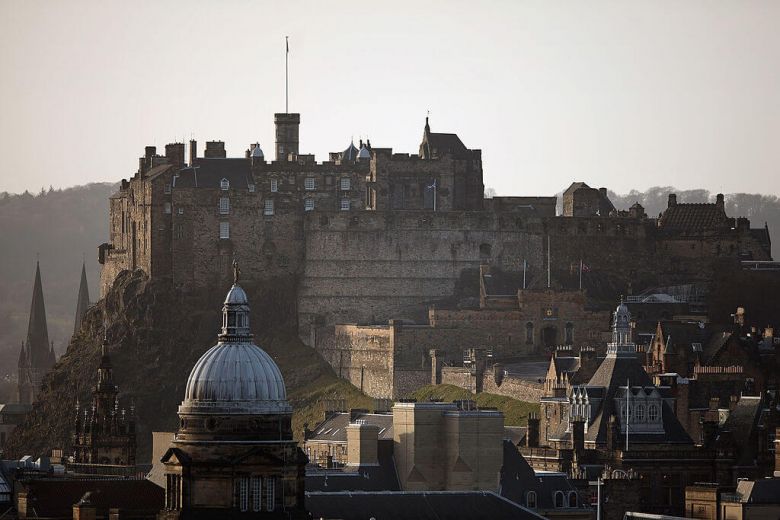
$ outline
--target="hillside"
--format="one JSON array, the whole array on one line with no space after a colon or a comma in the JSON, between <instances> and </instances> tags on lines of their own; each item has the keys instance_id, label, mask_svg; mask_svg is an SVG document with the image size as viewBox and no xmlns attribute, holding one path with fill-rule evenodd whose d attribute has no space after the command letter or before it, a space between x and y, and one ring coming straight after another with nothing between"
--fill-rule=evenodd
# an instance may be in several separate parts
<instances>
[{"instance_id":1,"label":"hillside","mask_svg":"<svg viewBox=\"0 0 780 520\"><path fill-rule=\"evenodd\" d=\"M89 403L91 386L95 381L105 314L106 332L116 380L125 406L135 403L138 420L138 461L148 461L151 453L151 431L174 430L178 424L176 410L182 399L190 370L199 357L215 343L221 320L221 305L228 287L194 293L176 294L137 271L120 275L106 299L90 309L80 331L73 339L52 372L45 379L40 399L35 403L32 413L7 444L8 456L47 453L51 448L68 446L76 398L82 403ZM252 307L252 327L256 342L276 360L284 376L290 401L295 410L293 428L296 436L302 435L304 421L312 425L321 419L320 399L345 398L347 406L370 408L373 401L337 377L318 355L299 341L288 318L292 313L294 279L287 279L261 285L244 285Z\"/></svg>"},{"instance_id":2,"label":"hillside","mask_svg":"<svg viewBox=\"0 0 780 520\"><path fill-rule=\"evenodd\" d=\"M0 194L0 303L0 381L6 380L15 375L19 346L26 334L35 268L36 256L40 259L50 339L58 353L63 353L72 333L76 300L82 260L85 258L92 299L97 300L99 268L97 261L97 245L106 239L108 231L108 198L115 188L111 183L85 185L69 189L42 191L36 195L26 193L18 195ZM3 387L0 383L0 403L5 401Z\"/></svg>"},{"instance_id":3,"label":"hillside","mask_svg":"<svg viewBox=\"0 0 780 520\"><path fill-rule=\"evenodd\" d=\"M506 426L526 426L528 415L532 412L539 413L539 404L526 402L504 396L487 393L472 394L468 390L452 385L428 385L413 392L411 396L419 401L436 400L441 400L445 402L452 402L458 400L472 400L481 408L495 408L504 413Z\"/></svg>"}]
</instances>

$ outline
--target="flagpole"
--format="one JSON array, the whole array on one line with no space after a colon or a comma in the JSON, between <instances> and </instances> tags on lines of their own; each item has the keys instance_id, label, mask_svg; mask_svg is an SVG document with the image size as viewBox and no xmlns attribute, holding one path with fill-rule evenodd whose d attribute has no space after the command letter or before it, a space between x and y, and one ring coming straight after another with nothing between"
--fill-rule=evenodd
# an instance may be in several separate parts
<instances>
[{"instance_id":1,"label":"flagpole","mask_svg":"<svg viewBox=\"0 0 780 520\"><path fill-rule=\"evenodd\" d=\"M547 279L547 288L549 289L551 285L551 268L550 247L550 238L548 234L547 241L547 254L548 258Z\"/></svg>"},{"instance_id":2,"label":"flagpole","mask_svg":"<svg viewBox=\"0 0 780 520\"><path fill-rule=\"evenodd\" d=\"M527 265L527 261L525 258L523 261L523 289L526 289L526 277Z\"/></svg>"},{"instance_id":3,"label":"flagpole","mask_svg":"<svg viewBox=\"0 0 780 520\"><path fill-rule=\"evenodd\" d=\"M625 451L629 451L629 420L630 416L629 401L630 389L629 384L629 380L627 377L626 407L626 421L625 425L626 431L625 447Z\"/></svg>"},{"instance_id":4,"label":"flagpole","mask_svg":"<svg viewBox=\"0 0 780 520\"><path fill-rule=\"evenodd\" d=\"M288 63L289 49L288 36L285 36L286 49L285 60L285 113L289 113L289 108L288 103L289 99L288 90L289 77L288 72Z\"/></svg>"}]
</instances>

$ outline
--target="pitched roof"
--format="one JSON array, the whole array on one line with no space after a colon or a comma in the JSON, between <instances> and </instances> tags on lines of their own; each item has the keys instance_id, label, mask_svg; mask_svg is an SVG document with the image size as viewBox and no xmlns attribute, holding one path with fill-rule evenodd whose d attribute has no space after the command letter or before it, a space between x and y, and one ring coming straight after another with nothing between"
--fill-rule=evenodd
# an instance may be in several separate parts
<instances>
[{"instance_id":1,"label":"pitched roof","mask_svg":"<svg viewBox=\"0 0 780 520\"><path fill-rule=\"evenodd\" d=\"M680 203L670 207L664 211L659 220L658 224L660 228L664 229L686 231L701 231L713 229L725 223L728 219L724 209L716 204L704 203Z\"/></svg>"},{"instance_id":2,"label":"pitched roof","mask_svg":"<svg viewBox=\"0 0 780 520\"><path fill-rule=\"evenodd\" d=\"M174 178L173 186L177 188L201 188L220 189L222 179L229 180L230 188L247 189L252 182L250 167L251 163L250 159L242 158L198 158L195 167L182 168Z\"/></svg>"},{"instance_id":3,"label":"pitched roof","mask_svg":"<svg viewBox=\"0 0 780 520\"><path fill-rule=\"evenodd\" d=\"M29 318L26 344L30 363L33 368L49 368L51 365L49 340L47 327L45 305L42 290L42 286L39 262L36 262L36 271Z\"/></svg>"},{"instance_id":4,"label":"pitched roof","mask_svg":"<svg viewBox=\"0 0 780 520\"><path fill-rule=\"evenodd\" d=\"M77 333L80 327L84 316L89 306L89 292L85 266L83 262L82 268L81 277L77 301L74 328L74 334Z\"/></svg>"},{"instance_id":5,"label":"pitched roof","mask_svg":"<svg viewBox=\"0 0 780 520\"><path fill-rule=\"evenodd\" d=\"M537 514L489 491L430 491L428 492L339 492L335 493L313 492L306 492L306 508L314 518L322 518L348 520L364 520L368 518L402 520L438 520L445 518L452 520L464 519L485 520L513 519L518 520L538 520L544 518Z\"/></svg>"},{"instance_id":6,"label":"pitched roof","mask_svg":"<svg viewBox=\"0 0 780 520\"><path fill-rule=\"evenodd\" d=\"M347 442L346 428L350 423L350 413L339 413L333 415L315 427L310 437L306 441L339 442ZM365 413L355 417L365 423L379 428L379 440L393 440L393 418L392 414L385 414Z\"/></svg>"},{"instance_id":7,"label":"pitched roof","mask_svg":"<svg viewBox=\"0 0 780 520\"><path fill-rule=\"evenodd\" d=\"M730 412L728 417L723 425L722 430L729 431L733 437L736 445L740 453L739 462L740 465L748 465L753 463L755 456L755 445L751 445L750 440L758 425L763 411L764 406L763 399L758 396L742 396Z\"/></svg>"},{"instance_id":8,"label":"pitched roof","mask_svg":"<svg viewBox=\"0 0 780 520\"><path fill-rule=\"evenodd\" d=\"M25 481L22 484L30 496L34 497L36 513L41 517L72 517L72 508L87 492L91 492L90 500L98 511L98 517L108 517L108 508L119 508L127 512L130 517L144 517L153 518L164 507L164 489L146 480L82 480L57 478Z\"/></svg>"},{"instance_id":9,"label":"pitched roof","mask_svg":"<svg viewBox=\"0 0 780 520\"><path fill-rule=\"evenodd\" d=\"M754 504L776 504L780 495L780 478L768 478L752 481L743 480L738 482L736 491L741 497L741 502L748 502Z\"/></svg>"}]
</instances>

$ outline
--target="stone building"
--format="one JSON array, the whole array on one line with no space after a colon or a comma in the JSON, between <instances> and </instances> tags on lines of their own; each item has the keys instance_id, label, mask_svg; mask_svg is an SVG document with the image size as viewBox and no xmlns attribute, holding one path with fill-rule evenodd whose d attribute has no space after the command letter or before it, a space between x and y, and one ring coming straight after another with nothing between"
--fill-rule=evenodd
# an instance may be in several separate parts
<instances>
[{"instance_id":1,"label":"stone building","mask_svg":"<svg viewBox=\"0 0 780 520\"><path fill-rule=\"evenodd\" d=\"M53 346L49 341L40 270L40 266L37 261L26 342L22 342L18 364L18 387L17 392L19 404L31 404L35 399L44 376L56 362Z\"/></svg>"},{"instance_id":2,"label":"stone building","mask_svg":"<svg viewBox=\"0 0 780 520\"><path fill-rule=\"evenodd\" d=\"M222 328L217 344L205 353L194 366L188 379L184 399L179 409L180 426L161 462L164 466L166 506L158 518L236 518L261 513L268 518L308 518L304 505L304 470L306 458L292 437L291 420L292 409L287 401L285 386L279 369L270 356L254 344L249 324L250 311L246 294L238 283L238 271L235 267L234 282L224 302Z\"/></svg>"},{"instance_id":3,"label":"stone building","mask_svg":"<svg viewBox=\"0 0 780 520\"><path fill-rule=\"evenodd\" d=\"M72 443L73 463L69 468L77 472L90 470L86 466L100 465L105 466L136 466L136 436L134 406L128 410L120 407L119 390L113 379L113 368L108 351L108 347L104 339L100 364L97 373L97 383L92 389L92 406L81 408L77 403L75 415L75 426Z\"/></svg>"}]
</instances>

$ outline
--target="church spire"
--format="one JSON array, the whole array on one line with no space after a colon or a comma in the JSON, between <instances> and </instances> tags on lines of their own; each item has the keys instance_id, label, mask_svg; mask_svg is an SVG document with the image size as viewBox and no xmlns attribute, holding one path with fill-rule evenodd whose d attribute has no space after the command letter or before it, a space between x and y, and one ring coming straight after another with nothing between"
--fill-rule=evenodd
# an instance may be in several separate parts
<instances>
[{"instance_id":1,"label":"church spire","mask_svg":"<svg viewBox=\"0 0 780 520\"><path fill-rule=\"evenodd\" d=\"M33 368L39 368L48 369L50 357L49 352L49 342L44 301L39 262L36 262L36 271L28 326L27 339L26 343L27 347L27 353L30 364Z\"/></svg>"},{"instance_id":2,"label":"church spire","mask_svg":"<svg viewBox=\"0 0 780 520\"><path fill-rule=\"evenodd\" d=\"M82 268L81 277L77 301L74 328L74 334L76 334L80 328L83 319L89 306L89 294L88 285L85 267L85 263L83 263Z\"/></svg>"}]
</instances>

